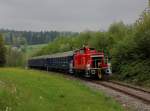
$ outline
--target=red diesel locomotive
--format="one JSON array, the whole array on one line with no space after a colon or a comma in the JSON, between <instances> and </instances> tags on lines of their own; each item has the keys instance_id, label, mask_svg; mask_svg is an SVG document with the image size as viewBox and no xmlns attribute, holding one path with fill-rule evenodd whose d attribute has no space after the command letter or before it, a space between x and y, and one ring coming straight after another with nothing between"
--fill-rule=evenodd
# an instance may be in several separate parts
<instances>
[{"instance_id":1,"label":"red diesel locomotive","mask_svg":"<svg viewBox=\"0 0 150 111\"><path fill-rule=\"evenodd\" d=\"M50 55L46 55L42 56L34 57L28 60L28 66L31 68L43 69L50 70L59 70L68 72L75 75L76 74L87 77L96 77L100 79L104 79L108 78L111 74L110 64L108 62L108 57L107 59L104 55L104 52L96 51L94 48L84 47L80 49L75 51L69 51L67 52L54 54Z\"/></svg>"},{"instance_id":2,"label":"red diesel locomotive","mask_svg":"<svg viewBox=\"0 0 150 111\"><path fill-rule=\"evenodd\" d=\"M109 76L111 74L110 65L107 58L104 58L104 53L102 52L97 51L93 48L83 47L85 48L83 48L79 50L75 51L73 58L73 71L74 69L75 73L79 73L80 72L84 73L86 77L91 77L91 76L100 78L101 80L101 78Z\"/></svg>"}]
</instances>

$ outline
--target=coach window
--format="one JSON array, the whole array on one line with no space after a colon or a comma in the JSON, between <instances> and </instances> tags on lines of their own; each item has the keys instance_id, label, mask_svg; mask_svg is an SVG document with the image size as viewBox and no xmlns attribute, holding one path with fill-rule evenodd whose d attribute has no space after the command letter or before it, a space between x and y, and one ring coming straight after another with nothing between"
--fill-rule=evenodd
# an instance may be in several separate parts
<instances>
[{"instance_id":1,"label":"coach window","mask_svg":"<svg viewBox=\"0 0 150 111\"><path fill-rule=\"evenodd\" d=\"M62 57L60 57L60 62L62 65Z\"/></svg>"}]
</instances>

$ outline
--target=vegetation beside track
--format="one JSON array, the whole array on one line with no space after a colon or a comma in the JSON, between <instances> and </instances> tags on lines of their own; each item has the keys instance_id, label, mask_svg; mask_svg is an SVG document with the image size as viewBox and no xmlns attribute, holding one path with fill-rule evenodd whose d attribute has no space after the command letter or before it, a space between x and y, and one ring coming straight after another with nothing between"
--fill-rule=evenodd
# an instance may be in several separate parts
<instances>
[{"instance_id":1,"label":"vegetation beside track","mask_svg":"<svg viewBox=\"0 0 150 111\"><path fill-rule=\"evenodd\" d=\"M111 98L107 97L102 93L97 92L93 91L79 82L77 81L73 81L55 73L53 74L50 73L31 70L27 70L14 68L1 68L0 71L0 111L123 111L122 107L117 103L113 100Z\"/></svg>"}]
</instances>

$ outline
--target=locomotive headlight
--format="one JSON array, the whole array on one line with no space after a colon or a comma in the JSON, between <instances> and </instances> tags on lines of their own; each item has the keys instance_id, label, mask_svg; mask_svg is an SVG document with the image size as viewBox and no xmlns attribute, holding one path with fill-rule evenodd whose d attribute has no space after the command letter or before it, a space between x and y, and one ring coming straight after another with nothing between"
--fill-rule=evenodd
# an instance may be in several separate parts
<instances>
[{"instance_id":1,"label":"locomotive headlight","mask_svg":"<svg viewBox=\"0 0 150 111\"><path fill-rule=\"evenodd\" d=\"M89 71L90 68L90 64L87 64L86 67Z\"/></svg>"},{"instance_id":2,"label":"locomotive headlight","mask_svg":"<svg viewBox=\"0 0 150 111\"><path fill-rule=\"evenodd\" d=\"M110 67L109 69L108 67L105 71L106 74L112 74Z\"/></svg>"}]
</instances>

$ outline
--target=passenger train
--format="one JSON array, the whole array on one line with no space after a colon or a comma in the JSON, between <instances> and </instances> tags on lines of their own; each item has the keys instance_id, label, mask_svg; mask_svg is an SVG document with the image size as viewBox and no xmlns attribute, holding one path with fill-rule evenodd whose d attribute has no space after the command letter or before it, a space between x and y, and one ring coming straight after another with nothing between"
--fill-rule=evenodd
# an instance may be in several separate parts
<instances>
[{"instance_id":1,"label":"passenger train","mask_svg":"<svg viewBox=\"0 0 150 111\"><path fill-rule=\"evenodd\" d=\"M37 69L41 69L51 71L55 70L56 71L64 71L70 74L74 75L78 75L86 77L92 77L100 79L108 79L111 74L111 67L109 62L108 64L108 58L106 57L105 56L103 51L98 51L93 48L85 47L82 48L78 50L59 53L35 57L30 58L28 61L28 67Z\"/></svg>"}]
</instances>

